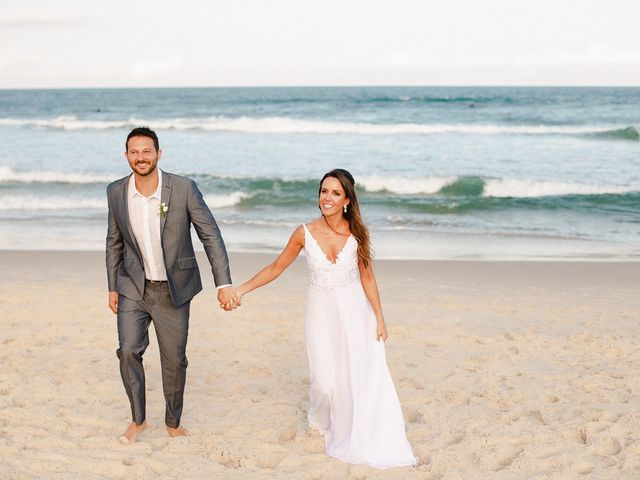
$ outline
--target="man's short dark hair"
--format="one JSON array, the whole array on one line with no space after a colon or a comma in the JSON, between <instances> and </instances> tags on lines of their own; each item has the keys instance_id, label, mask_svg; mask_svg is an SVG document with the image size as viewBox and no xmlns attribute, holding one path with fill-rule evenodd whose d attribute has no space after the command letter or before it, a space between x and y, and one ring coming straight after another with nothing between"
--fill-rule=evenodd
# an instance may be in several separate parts
<instances>
[{"instance_id":1,"label":"man's short dark hair","mask_svg":"<svg viewBox=\"0 0 640 480\"><path fill-rule=\"evenodd\" d=\"M133 137L140 136L151 138L153 141L156 151L159 151L159 141L156 133L147 127L137 127L132 130L128 135L125 144L125 151L128 151L128 143L129 139Z\"/></svg>"}]
</instances>

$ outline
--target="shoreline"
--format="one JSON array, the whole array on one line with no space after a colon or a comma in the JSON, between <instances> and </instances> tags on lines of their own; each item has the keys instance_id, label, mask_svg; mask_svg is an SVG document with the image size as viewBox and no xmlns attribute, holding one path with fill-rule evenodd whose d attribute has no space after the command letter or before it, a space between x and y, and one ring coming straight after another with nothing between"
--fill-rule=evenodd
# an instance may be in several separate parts
<instances>
[{"instance_id":1,"label":"shoreline","mask_svg":"<svg viewBox=\"0 0 640 480\"><path fill-rule=\"evenodd\" d=\"M538 287L601 288L640 289L640 261L592 260L490 260L483 259L399 260L379 259L373 261L378 283L395 291L394 284L420 283L431 284L472 287L476 285L481 291L485 283L515 287ZM0 250L0 263L4 268L5 281L25 278L34 279L34 263L39 266L37 270L41 281L45 281L55 276L68 265L72 265L72 279L83 279L88 282L104 284L106 293L106 272L104 264L104 252L88 251L40 251ZM242 283L277 258L276 254L261 253L229 252L231 274L235 285ZM278 284L284 284L287 288L305 282L307 277L304 253L301 253L288 269L267 288L276 289ZM204 289L214 288L214 284L206 256L203 251L195 251L200 271Z\"/></svg>"},{"instance_id":2,"label":"shoreline","mask_svg":"<svg viewBox=\"0 0 640 480\"><path fill-rule=\"evenodd\" d=\"M416 264L422 270L421 275L444 275L452 278L464 270L478 277L485 274L505 274L510 275L511 280L526 278L526 273L537 276L544 275L539 281L545 281L560 277L569 282L577 280L574 276L579 273L584 275L592 282L611 284L614 277L620 279L620 285L628 286L635 281L640 287L640 271L638 267L640 260L625 260L606 258L582 259L508 259L500 260L480 258L471 259L461 258L459 259L374 259L374 266L384 272L406 276L416 271ZM104 251L86 250L20 250L0 249L0 261L9 273L15 269L29 270L33 267L25 264L26 260L40 262L45 272L50 268L57 269L60 263L81 261L81 265L76 264L75 267L99 268L104 269ZM230 267L233 275L235 265L240 266L240 271L246 274L251 273L251 267L255 267L255 272L273 261L279 253L249 252L229 251ZM204 286L211 280L208 261L203 250L195 250ZM290 268L298 269L305 268L303 250ZM571 270L563 275L562 270ZM523 273L523 267L529 270ZM283 278L288 273L284 271ZM106 270L104 274L106 280Z\"/></svg>"},{"instance_id":3,"label":"shoreline","mask_svg":"<svg viewBox=\"0 0 640 480\"><path fill-rule=\"evenodd\" d=\"M640 249L637 244L630 242L564 237L450 232L404 230L381 230L371 229L372 245L376 258L382 260L412 260L528 261L640 261ZM21 251L75 251L104 252L105 223L93 227L61 225L52 222L45 235L40 231L44 226L33 222L21 223L19 227L3 220L0 224L4 229L0 238L0 250ZM228 252L239 254L278 254L286 244L296 226L272 228L251 228L225 224L224 218L220 223ZM194 232L191 233L196 251L204 251Z\"/></svg>"}]
</instances>

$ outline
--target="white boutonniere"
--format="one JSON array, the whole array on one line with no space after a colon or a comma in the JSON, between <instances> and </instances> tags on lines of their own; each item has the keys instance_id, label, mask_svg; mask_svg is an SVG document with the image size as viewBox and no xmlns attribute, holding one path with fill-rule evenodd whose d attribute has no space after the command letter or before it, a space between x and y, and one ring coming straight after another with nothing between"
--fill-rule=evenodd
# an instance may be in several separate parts
<instances>
[{"instance_id":1,"label":"white boutonniere","mask_svg":"<svg viewBox=\"0 0 640 480\"><path fill-rule=\"evenodd\" d=\"M161 202L159 206L159 215L164 216L162 215L166 215L169 210L168 204L164 202Z\"/></svg>"}]
</instances>

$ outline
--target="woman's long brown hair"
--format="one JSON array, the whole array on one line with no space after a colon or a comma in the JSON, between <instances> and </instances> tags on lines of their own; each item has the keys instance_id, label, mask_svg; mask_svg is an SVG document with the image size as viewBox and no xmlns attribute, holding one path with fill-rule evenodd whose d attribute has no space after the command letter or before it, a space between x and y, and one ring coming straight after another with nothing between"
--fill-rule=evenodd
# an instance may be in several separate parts
<instances>
[{"instance_id":1,"label":"woman's long brown hair","mask_svg":"<svg viewBox=\"0 0 640 480\"><path fill-rule=\"evenodd\" d=\"M350 200L346 212L343 212L343 217L348 220L351 233L357 241L358 245L357 250L358 258L366 268L373 259L373 254L371 249L369 232L362 219L353 176L347 170L341 169L334 169L324 175L321 179L318 194L319 196L322 189L322 184L326 178L331 177L336 178L340 183L345 193L345 197Z\"/></svg>"}]
</instances>

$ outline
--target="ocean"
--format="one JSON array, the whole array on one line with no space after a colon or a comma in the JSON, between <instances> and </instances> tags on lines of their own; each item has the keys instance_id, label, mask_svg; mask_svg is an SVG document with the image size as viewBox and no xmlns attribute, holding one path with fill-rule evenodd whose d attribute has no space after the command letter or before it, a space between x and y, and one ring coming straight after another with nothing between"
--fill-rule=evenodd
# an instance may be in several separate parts
<instances>
[{"instance_id":1,"label":"ocean","mask_svg":"<svg viewBox=\"0 0 640 480\"><path fill-rule=\"evenodd\" d=\"M126 134L136 126L149 126L158 133L163 154L160 168L196 179L220 226L229 251L278 252L297 225L317 217L317 182L326 171L338 167L348 169L356 179L363 215L371 231L376 258L413 259L553 259L639 260L640 252L640 88L416 87L284 87L274 88L75 89L61 90L0 90L0 249L73 250L103 250L106 231L106 185L130 172L124 153Z\"/></svg>"}]
</instances>

